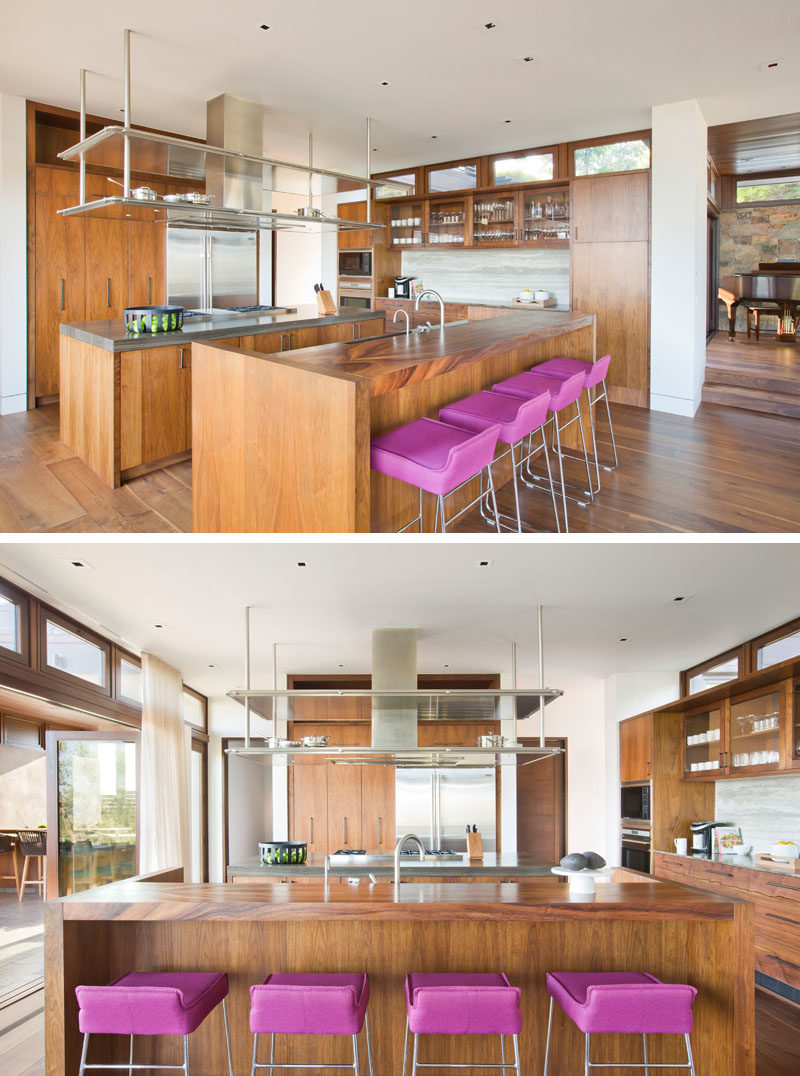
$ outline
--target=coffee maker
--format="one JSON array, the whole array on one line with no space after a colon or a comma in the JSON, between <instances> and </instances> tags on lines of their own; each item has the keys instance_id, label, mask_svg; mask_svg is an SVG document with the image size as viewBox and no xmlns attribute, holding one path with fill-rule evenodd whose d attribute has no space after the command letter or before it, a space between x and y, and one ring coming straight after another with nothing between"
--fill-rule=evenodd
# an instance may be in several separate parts
<instances>
[{"instance_id":1,"label":"coffee maker","mask_svg":"<svg viewBox=\"0 0 800 1076\"><path fill-rule=\"evenodd\" d=\"M410 276L395 276L395 298L414 299L414 288L415 278Z\"/></svg>"},{"instance_id":2,"label":"coffee maker","mask_svg":"<svg viewBox=\"0 0 800 1076\"><path fill-rule=\"evenodd\" d=\"M692 836L690 855L697 856L710 856L713 850L712 839L712 830L717 827L730 825L732 823L716 821L696 821L690 823L690 829Z\"/></svg>"}]
</instances>

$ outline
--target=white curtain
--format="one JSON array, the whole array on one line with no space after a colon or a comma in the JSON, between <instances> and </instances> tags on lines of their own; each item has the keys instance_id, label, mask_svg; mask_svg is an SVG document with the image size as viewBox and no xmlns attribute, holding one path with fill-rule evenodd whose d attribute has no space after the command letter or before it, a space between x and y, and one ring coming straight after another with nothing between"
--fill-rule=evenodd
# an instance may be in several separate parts
<instances>
[{"instance_id":1,"label":"white curtain","mask_svg":"<svg viewBox=\"0 0 800 1076\"><path fill-rule=\"evenodd\" d=\"M143 689L142 743L140 805L140 872L145 873L182 866L186 881L190 878L191 861L190 846L190 821L189 762L182 708L182 678L177 670L149 654L142 653Z\"/></svg>"}]
</instances>

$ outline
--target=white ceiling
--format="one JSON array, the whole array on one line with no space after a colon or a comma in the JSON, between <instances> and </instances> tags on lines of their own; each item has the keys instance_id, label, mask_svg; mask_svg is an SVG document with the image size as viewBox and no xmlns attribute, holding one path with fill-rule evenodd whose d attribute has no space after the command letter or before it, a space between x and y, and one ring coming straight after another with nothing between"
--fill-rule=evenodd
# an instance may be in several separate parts
<instances>
[{"instance_id":1,"label":"white ceiling","mask_svg":"<svg viewBox=\"0 0 800 1076\"><path fill-rule=\"evenodd\" d=\"M274 114L272 153L284 153L283 135L309 126L329 134L316 162L331 167L364 167L363 117L374 116L374 170L649 127L651 105L697 97L709 125L800 111L800 7L795 0L772 0L758 16L749 0L674 0L670 3L644 4L639 0L562 0L557 4L532 4L524 0L406 0L401 4L349 0L345 3L240 0L227 7L201 0L140 0L131 6L74 0L67 4L22 4L1 0L0 27L3 55L0 90L51 104L78 108L78 68L87 67L89 111L114 118L121 108L122 28L133 29L133 122L202 136L205 128L205 100L227 91L264 103ZM778 58L782 63L776 71L760 71L758 64ZM491 33L477 28L489 20L499 24ZM536 59L527 65L516 61L528 53Z\"/></svg>"},{"instance_id":2,"label":"white ceiling","mask_svg":"<svg viewBox=\"0 0 800 1076\"><path fill-rule=\"evenodd\" d=\"M106 537L99 542L8 542L0 546L0 574L39 588L69 611L79 612L135 649L149 649L179 668L190 685L214 697L243 681L243 607L253 604L253 686L271 687L272 643L277 641L279 672L368 672L372 627L418 626L420 672L510 671L510 641L518 641L520 685L537 684L536 604L545 606L546 681L557 688L560 678L679 670L798 615L800 547L797 543L679 542L460 542L390 542L265 543L259 542L113 541ZM70 559L86 559L91 567L74 568ZM476 567L481 558L493 561L489 568Z\"/></svg>"}]
</instances>

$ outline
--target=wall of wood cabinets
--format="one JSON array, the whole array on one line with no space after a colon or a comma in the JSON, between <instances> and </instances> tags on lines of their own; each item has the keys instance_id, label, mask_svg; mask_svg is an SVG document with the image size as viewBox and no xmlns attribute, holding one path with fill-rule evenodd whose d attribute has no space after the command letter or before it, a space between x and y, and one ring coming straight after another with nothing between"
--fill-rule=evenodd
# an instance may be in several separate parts
<instances>
[{"instance_id":1,"label":"wall of wood cabinets","mask_svg":"<svg viewBox=\"0 0 800 1076\"><path fill-rule=\"evenodd\" d=\"M646 714L621 722L619 726L619 769L621 782L644 782L650 779L652 775L653 720L651 714Z\"/></svg>"}]
</instances>

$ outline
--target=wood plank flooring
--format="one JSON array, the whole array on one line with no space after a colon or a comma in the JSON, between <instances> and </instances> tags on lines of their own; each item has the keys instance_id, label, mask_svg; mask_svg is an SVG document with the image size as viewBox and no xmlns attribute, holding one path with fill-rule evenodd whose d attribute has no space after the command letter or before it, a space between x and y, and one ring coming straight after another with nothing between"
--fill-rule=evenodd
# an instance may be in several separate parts
<instances>
[{"instance_id":1,"label":"wood plank flooring","mask_svg":"<svg viewBox=\"0 0 800 1076\"><path fill-rule=\"evenodd\" d=\"M796 1076L800 1068L800 1049L798 1031L800 1024L800 1009L765 991L756 990L756 1076ZM20 1002L0 1011L0 1070L6 1076L44 1076L44 1033L43 992L39 991Z\"/></svg>"},{"instance_id":2,"label":"wood plank flooring","mask_svg":"<svg viewBox=\"0 0 800 1076\"><path fill-rule=\"evenodd\" d=\"M800 532L800 422L791 418L703 404L693 420L617 404L612 408L621 467L615 472L601 471L602 491L587 509L569 504L570 530L576 533L713 532ZM0 532L185 532L191 530L191 465L186 461L135 479L111 491L59 441L57 404L0 418ZM523 487L521 502L523 518L537 529L552 530L554 525L549 496ZM491 530L475 509L458 521L453 531L483 533ZM598 442L601 461L611 459L610 439L604 415L598 418ZM512 487L506 486L499 495L501 511L513 512ZM580 466L571 460L566 467L566 479L580 483Z\"/></svg>"},{"instance_id":3,"label":"wood plank flooring","mask_svg":"<svg viewBox=\"0 0 800 1076\"><path fill-rule=\"evenodd\" d=\"M759 341L738 333L734 342L729 341L726 332L717 332L707 346L706 377L703 391L702 401L745 409L800 418L800 344L777 343L774 334L766 336L762 333Z\"/></svg>"}]
</instances>

